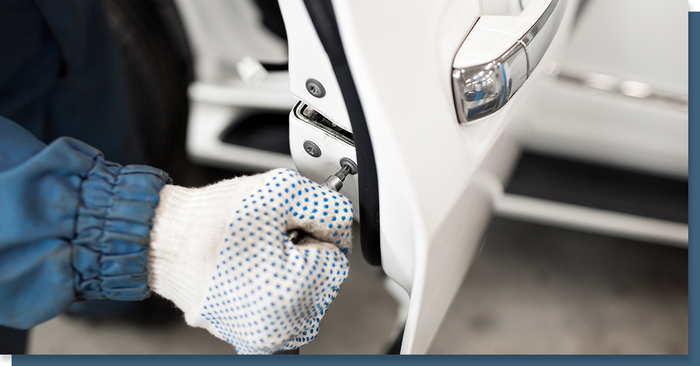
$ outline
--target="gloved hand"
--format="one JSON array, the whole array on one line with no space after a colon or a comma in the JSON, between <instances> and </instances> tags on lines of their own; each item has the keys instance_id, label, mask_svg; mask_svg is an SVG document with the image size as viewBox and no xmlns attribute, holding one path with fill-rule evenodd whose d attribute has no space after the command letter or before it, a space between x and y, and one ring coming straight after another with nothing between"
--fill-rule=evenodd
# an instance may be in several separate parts
<instances>
[{"instance_id":1,"label":"gloved hand","mask_svg":"<svg viewBox=\"0 0 700 366\"><path fill-rule=\"evenodd\" d=\"M151 233L151 246L149 254L149 286L153 291L175 303L184 312L187 325L204 328L219 338L233 344L240 354L262 354L301 347L316 336L320 321L348 273L348 262L345 255L351 244L351 226L353 214L350 202L341 195L310 181L293 170L278 169L262 174L228 180L202 188L185 188L168 184L162 189ZM295 229L302 229L308 235L296 246L289 241L286 232Z\"/></svg>"}]
</instances>

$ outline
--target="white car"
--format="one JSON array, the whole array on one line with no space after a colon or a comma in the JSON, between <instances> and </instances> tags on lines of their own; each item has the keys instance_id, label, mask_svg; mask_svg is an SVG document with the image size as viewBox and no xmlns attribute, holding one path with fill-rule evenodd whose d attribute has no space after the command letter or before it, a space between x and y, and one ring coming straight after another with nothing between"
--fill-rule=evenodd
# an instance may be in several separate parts
<instances>
[{"instance_id":1,"label":"white car","mask_svg":"<svg viewBox=\"0 0 700 366\"><path fill-rule=\"evenodd\" d=\"M349 176L342 192L352 200L359 215L361 251L367 261L377 266L410 295L401 353L425 353L482 242L482 235L493 214L687 248L688 107L687 72L687 3L683 1L523 0L404 1L394 0L293 0L275 1L175 0L194 61L193 82L189 85L190 109L187 140L188 156L199 163L261 171L282 166L294 168L320 183L340 168L341 158L356 162L358 174Z\"/></svg>"}]
</instances>

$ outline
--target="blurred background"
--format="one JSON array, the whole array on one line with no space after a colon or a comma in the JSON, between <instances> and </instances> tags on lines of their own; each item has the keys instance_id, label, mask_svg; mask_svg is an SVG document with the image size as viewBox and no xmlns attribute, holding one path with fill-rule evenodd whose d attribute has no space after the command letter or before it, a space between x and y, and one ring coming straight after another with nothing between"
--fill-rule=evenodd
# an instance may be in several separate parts
<instances>
[{"instance_id":1,"label":"blurred background","mask_svg":"<svg viewBox=\"0 0 700 366\"><path fill-rule=\"evenodd\" d=\"M436 354L688 354L688 244L665 240L635 240L622 236L580 231L498 215L490 221L481 250L460 289L428 352ZM610 52L629 54L650 38L627 42L624 36L642 33L656 18L670 34L683 36L668 43L658 38L659 52L670 54L680 67L687 61L687 23L677 22L663 1L646 10L630 1L578 1L577 23L571 49L543 89L561 99L547 101L552 109L547 120L525 112L521 132L525 148L505 190L510 193L648 217L687 225L687 84L687 65L664 73L643 63L626 64ZM134 116L151 164L168 172L176 184L194 187L279 166L293 166L288 147L288 112L295 102L284 82L286 66L285 30L275 0L211 2L211 8L196 9L194 2L161 0L135 1L101 0L107 20L122 53ZM77 304L64 314L32 329L27 339L27 354L235 354L234 348L203 330L188 327L176 307L155 295L142 303L116 304L110 302ZM395 353L401 327L402 308L381 269L365 263L357 241L350 259L352 270L338 297L323 320L318 338L300 350L302 354L368 354ZM570 127L574 123L614 124L625 111L639 111L636 103L646 105L647 130L630 137L623 120L603 136L586 135ZM231 105L218 128L208 132L192 124L192 104L210 97ZM243 56L253 54L262 63L269 80L251 88L235 68ZM584 122L568 119L581 94L599 106L577 114ZM616 88L627 80L636 80L638 102L630 102ZM264 93L267 105L246 99L246 93ZM627 155L618 153L616 140L630 141ZM673 11L687 11L686 1L675 1ZM662 92L640 95L646 89L638 84L655 87ZM579 84L596 90L577 91L571 84ZM619 13L628 14L628 22L622 28ZM235 21L218 21L229 13L235 14ZM657 145L648 145L648 136L655 137ZM619 109L607 107L618 102Z\"/></svg>"}]
</instances>

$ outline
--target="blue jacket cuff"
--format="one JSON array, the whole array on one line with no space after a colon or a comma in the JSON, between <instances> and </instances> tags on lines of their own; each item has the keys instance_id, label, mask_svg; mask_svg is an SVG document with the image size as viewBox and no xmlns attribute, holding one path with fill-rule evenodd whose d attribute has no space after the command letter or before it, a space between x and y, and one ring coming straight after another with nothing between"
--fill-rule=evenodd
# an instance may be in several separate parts
<instances>
[{"instance_id":1,"label":"blue jacket cuff","mask_svg":"<svg viewBox=\"0 0 700 366\"><path fill-rule=\"evenodd\" d=\"M149 296L147 269L147 258L149 246L149 234L156 208L159 202L159 193L163 185L171 181L165 172L151 167L136 165L123 166L104 161L100 155L80 187L80 204L76 226L76 236L73 241L72 260L75 277L75 287L76 297L86 299L140 300Z\"/></svg>"}]
</instances>

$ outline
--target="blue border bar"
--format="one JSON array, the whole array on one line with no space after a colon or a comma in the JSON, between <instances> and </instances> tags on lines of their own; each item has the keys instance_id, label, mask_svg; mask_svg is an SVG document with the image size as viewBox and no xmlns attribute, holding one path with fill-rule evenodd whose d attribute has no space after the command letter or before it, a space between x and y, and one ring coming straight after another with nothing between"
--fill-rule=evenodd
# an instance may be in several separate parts
<instances>
[{"instance_id":1,"label":"blue border bar","mask_svg":"<svg viewBox=\"0 0 700 366\"><path fill-rule=\"evenodd\" d=\"M170 366L187 365L250 365L283 364L287 366L346 366L361 364L374 364L402 366L416 364L465 365L495 365L510 364L538 366L543 365L586 365L590 364L601 365L611 364L642 365L690 364L692 356L502 356L465 356L413 355L409 356L387 355L363 356L288 355L274 356L174 356L94 356L13 356L13 366L37 366L41 365L70 366L90 366L94 365L107 366L117 365L146 366L166 365Z\"/></svg>"},{"instance_id":2,"label":"blue border bar","mask_svg":"<svg viewBox=\"0 0 700 366\"><path fill-rule=\"evenodd\" d=\"M700 174L700 146L693 145L700 140L700 131L698 124L698 110L695 106L700 98L700 73L698 69L700 58L700 12L689 12L688 17L688 71L689 111L688 118L689 138L688 143L689 153L689 235L688 298L689 326L688 333L688 350L692 360L698 361L700 357L697 357L698 343L697 333L698 327L698 318L695 313L698 305L697 299L698 295L697 286L698 273L697 266L699 262L698 256L700 252L695 248L696 236L698 220L698 209L700 205L698 193L698 174Z\"/></svg>"}]
</instances>

